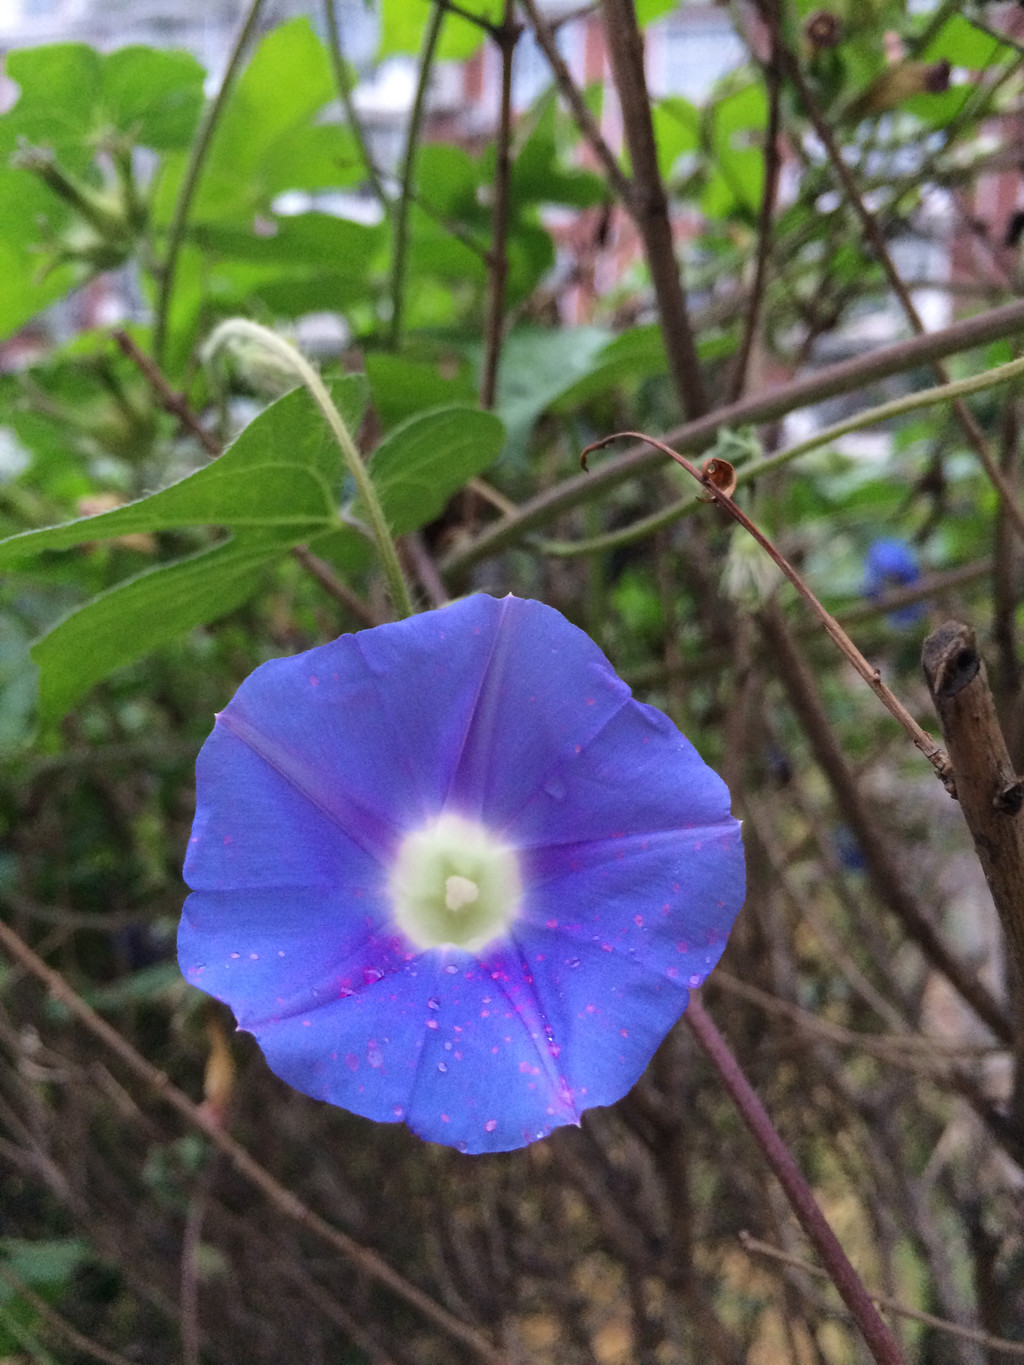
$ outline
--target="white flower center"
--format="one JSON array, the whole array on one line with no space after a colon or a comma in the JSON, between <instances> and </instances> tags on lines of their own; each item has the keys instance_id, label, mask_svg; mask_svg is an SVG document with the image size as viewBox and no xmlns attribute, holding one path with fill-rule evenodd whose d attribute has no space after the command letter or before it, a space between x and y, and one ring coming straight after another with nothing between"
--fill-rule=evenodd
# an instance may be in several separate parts
<instances>
[{"instance_id":1,"label":"white flower center","mask_svg":"<svg viewBox=\"0 0 1024 1365\"><path fill-rule=\"evenodd\" d=\"M444 814L427 827L408 834L401 843L389 879L389 892L397 925L418 948L424 949L450 945L476 952L506 931L518 914L522 893L517 854L484 826L452 814Z\"/></svg>"},{"instance_id":2,"label":"white flower center","mask_svg":"<svg viewBox=\"0 0 1024 1365\"><path fill-rule=\"evenodd\" d=\"M479 889L476 883L468 878L458 875L452 875L447 878L445 884L445 901L449 910L457 911L467 904L471 904L479 899Z\"/></svg>"}]
</instances>

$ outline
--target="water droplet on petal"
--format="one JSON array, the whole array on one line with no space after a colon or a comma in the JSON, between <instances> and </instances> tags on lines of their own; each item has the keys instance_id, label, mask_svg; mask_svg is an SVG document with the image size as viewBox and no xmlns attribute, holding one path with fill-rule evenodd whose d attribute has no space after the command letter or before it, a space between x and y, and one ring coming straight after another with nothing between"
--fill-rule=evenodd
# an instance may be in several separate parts
<instances>
[{"instance_id":1,"label":"water droplet on petal","mask_svg":"<svg viewBox=\"0 0 1024 1365\"><path fill-rule=\"evenodd\" d=\"M458 972L458 968L456 964L450 963L445 966L444 970L448 974L455 974Z\"/></svg>"},{"instance_id":2,"label":"water droplet on petal","mask_svg":"<svg viewBox=\"0 0 1024 1365\"><path fill-rule=\"evenodd\" d=\"M439 1009L439 1005L438 1001L434 998L430 998L426 1001L428 1009L435 1010Z\"/></svg>"},{"instance_id":3,"label":"water droplet on petal","mask_svg":"<svg viewBox=\"0 0 1024 1365\"><path fill-rule=\"evenodd\" d=\"M429 1017L426 1021L426 1027L433 1030L437 1030L439 1027L438 1021Z\"/></svg>"},{"instance_id":4,"label":"water droplet on petal","mask_svg":"<svg viewBox=\"0 0 1024 1365\"><path fill-rule=\"evenodd\" d=\"M703 978L698 974L693 974L688 979L688 983L691 988L696 988L700 986Z\"/></svg>"},{"instance_id":5,"label":"water droplet on petal","mask_svg":"<svg viewBox=\"0 0 1024 1365\"><path fill-rule=\"evenodd\" d=\"M437 1064L437 1070L442 1073L447 1073L448 1067L446 1063L442 1061Z\"/></svg>"},{"instance_id":6,"label":"water droplet on petal","mask_svg":"<svg viewBox=\"0 0 1024 1365\"><path fill-rule=\"evenodd\" d=\"M363 967L362 974L364 980L367 984L371 984L382 979L384 972L374 967Z\"/></svg>"},{"instance_id":7,"label":"water droplet on petal","mask_svg":"<svg viewBox=\"0 0 1024 1365\"><path fill-rule=\"evenodd\" d=\"M566 787L564 782L561 777L557 775L553 775L544 784L543 790L554 799L559 801L563 800L566 794Z\"/></svg>"},{"instance_id":8,"label":"water droplet on petal","mask_svg":"<svg viewBox=\"0 0 1024 1365\"><path fill-rule=\"evenodd\" d=\"M566 965L571 968L577 968L580 964L580 958L571 958L566 960Z\"/></svg>"}]
</instances>

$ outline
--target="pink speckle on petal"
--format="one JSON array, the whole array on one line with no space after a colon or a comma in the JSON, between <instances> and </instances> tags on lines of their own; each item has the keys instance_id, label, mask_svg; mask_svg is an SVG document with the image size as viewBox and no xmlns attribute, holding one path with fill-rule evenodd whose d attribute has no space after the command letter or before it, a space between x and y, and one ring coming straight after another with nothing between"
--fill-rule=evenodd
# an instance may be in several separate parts
<instances>
[{"instance_id":1,"label":"pink speckle on petal","mask_svg":"<svg viewBox=\"0 0 1024 1365\"><path fill-rule=\"evenodd\" d=\"M642 916L638 914L634 917L634 921L635 925L639 928L643 926L644 921Z\"/></svg>"},{"instance_id":2,"label":"pink speckle on petal","mask_svg":"<svg viewBox=\"0 0 1024 1365\"><path fill-rule=\"evenodd\" d=\"M319 686L319 677L316 675L310 675L310 679L309 679L311 686L315 687Z\"/></svg>"},{"instance_id":3,"label":"pink speckle on petal","mask_svg":"<svg viewBox=\"0 0 1024 1365\"><path fill-rule=\"evenodd\" d=\"M495 1131L498 1125L498 1121L495 1119L491 1119L485 1122L484 1126L485 1132L491 1133Z\"/></svg>"}]
</instances>

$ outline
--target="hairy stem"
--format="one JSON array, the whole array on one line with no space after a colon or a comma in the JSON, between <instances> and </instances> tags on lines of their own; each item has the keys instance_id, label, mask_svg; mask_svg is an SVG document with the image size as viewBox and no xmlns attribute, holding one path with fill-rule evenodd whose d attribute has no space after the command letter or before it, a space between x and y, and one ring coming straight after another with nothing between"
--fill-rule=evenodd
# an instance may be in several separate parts
<instances>
[{"instance_id":1,"label":"hairy stem","mask_svg":"<svg viewBox=\"0 0 1024 1365\"><path fill-rule=\"evenodd\" d=\"M414 609L393 540L375 488L355 443L317 371L294 347L270 329L244 319L231 319L215 329L207 344L206 353L211 357L237 337L262 346L291 369L301 383L307 388L324 417L340 449L370 523L376 548L386 577L393 605L401 616L413 615Z\"/></svg>"}]
</instances>

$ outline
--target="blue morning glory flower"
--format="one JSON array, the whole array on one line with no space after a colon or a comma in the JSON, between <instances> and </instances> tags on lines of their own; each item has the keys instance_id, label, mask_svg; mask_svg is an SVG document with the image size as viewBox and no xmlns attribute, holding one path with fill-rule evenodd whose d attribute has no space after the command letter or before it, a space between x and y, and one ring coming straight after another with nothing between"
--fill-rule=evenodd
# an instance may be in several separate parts
<instances>
[{"instance_id":1,"label":"blue morning glory flower","mask_svg":"<svg viewBox=\"0 0 1024 1365\"><path fill-rule=\"evenodd\" d=\"M870 599L877 600L888 590L912 584L918 580L920 572L916 551L907 541L897 538L880 538L873 541L868 549L865 560L864 594ZM890 613L887 619L894 627L912 626L925 613L922 603L911 603Z\"/></svg>"},{"instance_id":2,"label":"blue morning glory flower","mask_svg":"<svg viewBox=\"0 0 1024 1365\"><path fill-rule=\"evenodd\" d=\"M179 934L179 961L188 980L231 1005L240 1028L254 1033L272 1070L298 1090L379 1121L403 1121L421 1137L476 1152L517 1148L627 1093L720 956L744 895L743 854L726 787L665 715L635 700L594 643L553 609L535 601L474 596L417 617L368 630L255 670L221 714L198 759L198 808L184 873L191 888Z\"/></svg>"}]
</instances>

